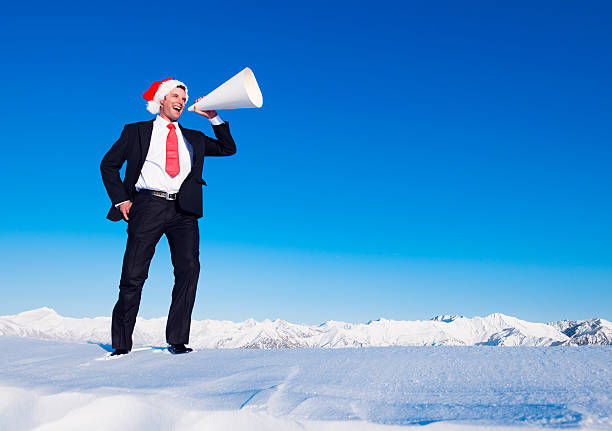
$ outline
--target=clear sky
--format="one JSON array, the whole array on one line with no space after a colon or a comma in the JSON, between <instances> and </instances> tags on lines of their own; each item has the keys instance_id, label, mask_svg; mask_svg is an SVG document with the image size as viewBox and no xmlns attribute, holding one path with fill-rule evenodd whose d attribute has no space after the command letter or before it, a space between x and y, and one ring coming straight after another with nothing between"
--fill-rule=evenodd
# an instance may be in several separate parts
<instances>
[{"instance_id":1,"label":"clear sky","mask_svg":"<svg viewBox=\"0 0 612 431\"><path fill-rule=\"evenodd\" d=\"M172 76L186 83L192 100L207 93L246 66L252 67L264 95L264 108L220 111L230 126L238 148L236 156L205 160L205 217L200 220L202 272L193 318L233 320L275 318L312 324L331 319L358 322L374 319L426 319L438 314L485 315L496 311L533 321L598 317L612 319L612 80L612 5L607 1L470 2L265 2L177 2L175 7L153 2L110 4L14 2L3 8L1 75L4 83L2 152L3 210L0 214L0 315L46 306L68 316L109 316L116 300L127 226L104 219L110 204L99 174L99 161L119 135L125 123L151 119L141 95L153 81ZM167 241L161 239L145 286L140 315L148 318L168 314L172 276ZM213 135L207 119L186 111L179 122Z\"/></svg>"}]
</instances>

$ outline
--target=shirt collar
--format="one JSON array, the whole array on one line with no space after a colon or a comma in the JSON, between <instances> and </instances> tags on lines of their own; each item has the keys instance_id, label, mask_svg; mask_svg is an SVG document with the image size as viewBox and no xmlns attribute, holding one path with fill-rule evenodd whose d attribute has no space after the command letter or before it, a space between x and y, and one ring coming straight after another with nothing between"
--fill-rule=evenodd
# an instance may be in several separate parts
<instances>
[{"instance_id":1,"label":"shirt collar","mask_svg":"<svg viewBox=\"0 0 612 431\"><path fill-rule=\"evenodd\" d=\"M157 115L155 119L155 123L156 122L163 127L167 127L168 124L170 124L170 122L159 115ZM177 121L171 123L174 124L176 130L177 128L178 130L179 125Z\"/></svg>"}]
</instances>

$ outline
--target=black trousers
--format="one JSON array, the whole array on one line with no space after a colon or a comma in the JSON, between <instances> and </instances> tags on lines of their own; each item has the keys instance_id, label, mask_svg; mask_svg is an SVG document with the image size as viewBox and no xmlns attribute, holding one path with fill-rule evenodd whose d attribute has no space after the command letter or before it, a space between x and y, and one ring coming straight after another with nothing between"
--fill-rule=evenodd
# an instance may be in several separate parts
<instances>
[{"instance_id":1,"label":"black trousers","mask_svg":"<svg viewBox=\"0 0 612 431\"><path fill-rule=\"evenodd\" d=\"M176 201L170 201L154 196L137 193L129 213L127 246L125 252L119 289L119 298L113 310L112 323L112 347L116 349L131 349L133 332L140 303L142 288L148 276L149 267L157 245L162 235L166 235L170 248L175 280L166 328L166 341L170 344L188 344L192 311L194 305L200 268L199 259L199 230L197 217L181 212Z\"/></svg>"}]
</instances>

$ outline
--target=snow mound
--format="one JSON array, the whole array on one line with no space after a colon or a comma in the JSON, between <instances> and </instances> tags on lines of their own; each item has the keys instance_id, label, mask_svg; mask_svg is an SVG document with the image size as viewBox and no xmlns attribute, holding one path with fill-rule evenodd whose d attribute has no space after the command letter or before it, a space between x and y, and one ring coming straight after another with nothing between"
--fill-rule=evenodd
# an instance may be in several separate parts
<instances>
[{"instance_id":1,"label":"snow mound","mask_svg":"<svg viewBox=\"0 0 612 431\"><path fill-rule=\"evenodd\" d=\"M372 347L360 349L201 349L187 355L173 355L157 347L139 348L122 357L110 359L105 356L107 346L92 344L14 337L0 337L0 427L3 431L48 430L218 430L283 431L287 430L348 431L400 429L481 431L573 429L612 430L612 368L610 364L611 346L578 346L571 348L545 348L527 347L504 349L478 346L400 347Z\"/></svg>"}]
</instances>

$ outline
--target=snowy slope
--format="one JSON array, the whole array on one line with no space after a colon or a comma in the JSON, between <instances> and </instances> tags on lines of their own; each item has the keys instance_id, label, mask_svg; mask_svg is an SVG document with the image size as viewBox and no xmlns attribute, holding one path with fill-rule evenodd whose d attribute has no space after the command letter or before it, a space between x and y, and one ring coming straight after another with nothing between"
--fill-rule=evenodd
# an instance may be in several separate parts
<instances>
[{"instance_id":1,"label":"snowy slope","mask_svg":"<svg viewBox=\"0 0 612 431\"><path fill-rule=\"evenodd\" d=\"M612 338L609 331L612 324L602 319L591 319L598 324L584 325L572 332L563 325L532 323L499 313L484 317L438 316L430 320L420 321L399 321L380 319L366 323L352 323L329 321L317 326L313 325L294 324L281 320L265 320L261 322L250 319L240 322L205 320L192 322L190 344L194 348L291 348L317 347L336 348L342 347L451 345L456 346L488 345L505 346L545 346L565 344L605 344ZM110 343L110 317L82 318L66 318L47 307L9 316L0 316L0 336L22 336L70 341L89 341L99 343ZM134 345L165 346L165 318L147 319L138 318L134 334ZM594 327L602 329L595 335L591 334Z\"/></svg>"},{"instance_id":2,"label":"snowy slope","mask_svg":"<svg viewBox=\"0 0 612 431\"><path fill-rule=\"evenodd\" d=\"M612 371L610 346L584 346L572 348L521 347L502 349L485 346L377 347L358 349L204 349L185 355L171 355L159 348L145 348L116 359L104 360L105 349L95 344L0 336L0 427L4 431L41 430L168 430L331 431L400 430L548 430L553 429L612 430Z\"/></svg>"}]
</instances>

